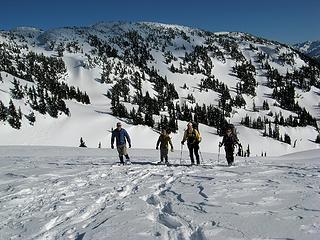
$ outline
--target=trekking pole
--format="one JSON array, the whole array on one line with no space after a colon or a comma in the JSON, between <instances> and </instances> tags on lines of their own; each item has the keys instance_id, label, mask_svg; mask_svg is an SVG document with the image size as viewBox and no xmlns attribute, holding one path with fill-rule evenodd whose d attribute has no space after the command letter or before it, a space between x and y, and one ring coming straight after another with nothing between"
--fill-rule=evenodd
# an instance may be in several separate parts
<instances>
[{"instance_id":1,"label":"trekking pole","mask_svg":"<svg viewBox=\"0 0 320 240\"><path fill-rule=\"evenodd\" d=\"M183 144L181 144L181 148L180 161L180 166L182 163L182 158L183 148Z\"/></svg>"},{"instance_id":2,"label":"trekking pole","mask_svg":"<svg viewBox=\"0 0 320 240\"><path fill-rule=\"evenodd\" d=\"M219 143L218 156L218 166L219 164L220 154L220 150L221 146L220 145L220 141Z\"/></svg>"},{"instance_id":3,"label":"trekking pole","mask_svg":"<svg viewBox=\"0 0 320 240\"><path fill-rule=\"evenodd\" d=\"M199 151L201 159L201 164L204 165L204 163L202 153L199 148Z\"/></svg>"}]
</instances>

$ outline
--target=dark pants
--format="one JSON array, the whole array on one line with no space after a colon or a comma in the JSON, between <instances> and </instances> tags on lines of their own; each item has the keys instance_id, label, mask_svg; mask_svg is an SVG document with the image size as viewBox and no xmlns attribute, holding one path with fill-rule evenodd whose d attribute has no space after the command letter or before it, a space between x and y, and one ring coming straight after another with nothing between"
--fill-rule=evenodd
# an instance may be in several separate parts
<instances>
[{"instance_id":1,"label":"dark pants","mask_svg":"<svg viewBox=\"0 0 320 240\"><path fill-rule=\"evenodd\" d=\"M226 145L225 147L226 157L228 164L228 165L232 165L234 161L234 146L232 145Z\"/></svg>"},{"instance_id":2,"label":"dark pants","mask_svg":"<svg viewBox=\"0 0 320 240\"><path fill-rule=\"evenodd\" d=\"M120 157L119 155L120 162L123 163L124 163L124 159L122 154ZM131 159L130 158L128 154L125 154L127 155L123 155L125 156L127 161Z\"/></svg>"},{"instance_id":3,"label":"dark pants","mask_svg":"<svg viewBox=\"0 0 320 240\"><path fill-rule=\"evenodd\" d=\"M166 148L160 148L160 158L162 163L165 159L165 162L168 162L168 149Z\"/></svg>"},{"instance_id":4,"label":"dark pants","mask_svg":"<svg viewBox=\"0 0 320 240\"><path fill-rule=\"evenodd\" d=\"M192 164L194 164L194 155L195 155L197 163L198 164L200 164L199 155L199 144L197 143L195 144L188 144L189 153L190 159Z\"/></svg>"}]
</instances>

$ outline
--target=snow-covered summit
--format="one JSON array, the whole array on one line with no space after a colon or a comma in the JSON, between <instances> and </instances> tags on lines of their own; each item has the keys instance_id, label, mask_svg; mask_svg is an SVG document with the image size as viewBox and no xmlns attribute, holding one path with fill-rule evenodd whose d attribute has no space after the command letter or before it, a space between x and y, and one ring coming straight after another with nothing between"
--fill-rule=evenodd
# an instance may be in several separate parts
<instances>
[{"instance_id":1,"label":"snow-covered summit","mask_svg":"<svg viewBox=\"0 0 320 240\"><path fill-rule=\"evenodd\" d=\"M308 41L301 43L294 44L294 47L307 54L312 57L314 57L320 59L320 40L316 41Z\"/></svg>"}]
</instances>

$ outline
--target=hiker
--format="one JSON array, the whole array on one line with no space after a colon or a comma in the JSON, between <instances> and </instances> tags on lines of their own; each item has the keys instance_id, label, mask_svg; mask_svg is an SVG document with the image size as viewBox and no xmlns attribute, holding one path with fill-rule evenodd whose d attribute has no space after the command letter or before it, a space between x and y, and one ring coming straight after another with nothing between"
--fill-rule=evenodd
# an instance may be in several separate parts
<instances>
[{"instance_id":1,"label":"hiker","mask_svg":"<svg viewBox=\"0 0 320 240\"><path fill-rule=\"evenodd\" d=\"M189 122L187 125L187 129L185 130L183 139L181 142L182 145L184 145L184 142L187 141L187 145L189 150L189 154L191 162L191 165L194 165L194 155L195 155L197 163L198 164L200 164L199 153L199 144L201 140L201 137L199 133L193 126L192 122Z\"/></svg>"},{"instance_id":2,"label":"hiker","mask_svg":"<svg viewBox=\"0 0 320 240\"><path fill-rule=\"evenodd\" d=\"M111 148L114 149L114 141L116 137L116 142L117 150L119 154L120 163L124 165L123 156L125 156L127 163L130 163L130 159L128 154L127 151L126 141L128 141L129 147L130 149L131 147L131 141L129 136L126 130L122 128L122 125L119 121L116 126L118 127L116 129L112 131L111 144Z\"/></svg>"},{"instance_id":3,"label":"hiker","mask_svg":"<svg viewBox=\"0 0 320 240\"><path fill-rule=\"evenodd\" d=\"M231 166L234 162L234 148L236 144L240 147L238 148L242 148L242 145L240 144L238 139L236 135L232 130L232 128L233 127L229 126L226 128L226 132L223 138L222 142L219 143L219 147L225 146L226 157L228 164L228 166Z\"/></svg>"},{"instance_id":4,"label":"hiker","mask_svg":"<svg viewBox=\"0 0 320 240\"><path fill-rule=\"evenodd\" d=\"M173 151L173 145L171 139L170 135L169 137L170 131L168 130L163 129L161 134L158 139L156 146L157 151L159 148L159 143L160 145L160 163L164 163L164 159L165 160L165 164L169 164L168 159L168 155L169 145L170 143L171 151L172 153Z\"/></svg>"}]
</instances>

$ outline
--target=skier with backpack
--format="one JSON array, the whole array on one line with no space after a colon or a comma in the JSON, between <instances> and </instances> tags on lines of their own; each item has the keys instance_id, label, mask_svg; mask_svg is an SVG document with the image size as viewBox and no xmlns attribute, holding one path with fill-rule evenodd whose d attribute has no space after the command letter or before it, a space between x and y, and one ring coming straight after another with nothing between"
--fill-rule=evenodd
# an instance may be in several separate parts
<instances>
[{"instance_id":1,"label":"skier with backpack","mask_svg":"<svg viewBox=\"0 0 320 240\"><path fill-rule=\"evenodd\" d=\"M168 165L169 164L168 159L168 155L169 145L170 143L171 151L172 153L173 151L173 145L171 139L170 135L169 137L170 131L168 130L163 129L161 134L158 139L156 146L157 151L158 150L160 144L160 160L159 164L164 163ZM165 159L165 163L164 161Z\"/></svg>"},{"instance_id":2,"label":"skier with backpack","mask_svg":"<svg viewBox=\"0 0 320 240\"><path fill-rule=\"evenodd\" d=\"M219 149L224 145L225 147L226 157L228 164L228 166L231 166L234 162L234 148L236 144L240 147L238 148L242 148L242 146L238 139L236 135L235 130L233 125L229 125L226 129L226 132L223 138L222 142L219 143Z\"/></svg>"},{"instance_id":3,"label":"skier with backpack","mask_svg":"<svg viewBox=\"0 0 320 240\"><path fill-rule=\"evenodd\" d=\"M127 152L127 148L126 143L127 141L129 145L129 148L131 148L131 140L126 130L122 128L122 125L119 121L116 126L118 127L116 129L112 131L111 142L111 148L114 149L114 142L116 138L116 142L117 150L119 155L120 163L123 164L124 164L124 160L123 156L125 156L127 165L128 164L130 164L130 158Z\"/></svg>"},{"instance_id":4,"label":"skier with backpack","mask_svg":"<svg viewBox=\"0 0 320 240\"><path fill-rule=\"evenodd\" d=\"M184 133L184 136L181 142L182 145L184 145L184 142L187 141L187 145L189 150L189 154L191 162L191 165L194 165L194 155L195 155L197 163L198 164L200 164L199 149L199 144L201 141L201 137L198 131L198 130L195 129L192 123L193 122L189 122L187 126L187 128Z\"/></svg>"}]
</instances>

